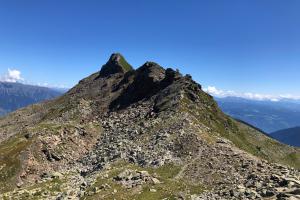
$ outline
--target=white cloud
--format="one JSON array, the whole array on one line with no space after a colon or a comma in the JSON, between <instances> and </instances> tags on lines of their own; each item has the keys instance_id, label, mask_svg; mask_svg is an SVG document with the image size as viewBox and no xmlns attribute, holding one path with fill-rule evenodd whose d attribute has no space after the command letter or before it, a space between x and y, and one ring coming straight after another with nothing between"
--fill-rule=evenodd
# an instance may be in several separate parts
<instances>
[{"instance_id":1,"label":"white cloud","mask_svg":"<svg viewBox=\"0 0 300 200\"><path fill-rule=\"evenodd\" d=\"M277 102L286 99L296 100L300 100L300 96L295 96L287 94L288 95L273 95L254 93L247 92L243 93L239 93L234 91L228 90L224 90L218 89L214 86L209 86L206 88L204 88L204 91L212 95L213 96L222 98L225 97L238 97L253 100L266 101L270 101Z\"/></svg>"},{"instance_id":2,"label":"white cloud","mask_svg":"<svg viewBox=\"0 0 300 200\"><path fill-rule=\"evenodd\" d=\"M21 72L18 70L14 69L10 70L12 69L8 69L7 73L4 75L0 77L0 81L7 82L20 82L25 80L21 77Z\"/></svg>"},{"instance_id":3,"label":"white cloud","mask_svg":"<svg viewBox=\"0 0 300 200\"><path fill-rule=\"evenodd\" d=\"M54 85L46 83L33 83L29 81L24 80L24 79L21 75L21 71L14 69L8 69L6 73L3 75L1 76L0 74L0 82L9 82L13 83L20 82L24 84L35 85L43 87L54 88L59 89L63 89L70 88L69 86L61 84L54 84Z\"/></svg>"},{"instance_id":4,"label":"white cloud","mask_svg":"<svg viewBox=\"0 0 300 200\"><path fill-rule=\"evenodd\" d=\"M58 89L66 89L71 87L63 84L56 84L52 85L54 84L42 83L36 83L38 84L33 84L35 85L43 87L53 88Z\"/></svg>"},{"instance_id":5,"label":"white cloud","mask_svg":"<svg viewBox=\"0 0 300 200\"><path fill-rule=\"evenodd\" d=\"M208 88L204 88L204 92L205 91L210 94L214 96L221 97L234 96L238 95L233 91L226 91L215 88L217 87L211 86L206 87Z\"/></svg>"}]
</instances>

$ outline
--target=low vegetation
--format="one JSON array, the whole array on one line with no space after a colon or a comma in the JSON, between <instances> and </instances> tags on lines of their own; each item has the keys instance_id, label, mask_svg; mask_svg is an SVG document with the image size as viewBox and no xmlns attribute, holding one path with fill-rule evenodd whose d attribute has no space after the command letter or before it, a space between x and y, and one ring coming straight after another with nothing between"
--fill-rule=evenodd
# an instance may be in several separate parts
<instances>
[{"instance_id":1,"label":"low vegetation","mask_svg":"<svg viewBox=\"0 0 300 200\"><path fill-rule=\"evenodd\" d=\"M100 174L96 181L87 191L88 195L81 199L88 200L92 200L101 199L105 200L116 199L148 200L167 199L175 199L180 193L185 194L191 194L184 197L187 199L190 199L192 194L199 194L204 191L204 187L201 185L193 185L182 179L177 179L176 176L181 170L181 166L176 165L172 164L168 164L161 167L155 168L143 168L136 165L127 163L123 161L112 165L111 169ZM114 177L126 169L141 171L148 171L152 175L158 178L161 183L155 184L151 183L147 183L136 188L132 188L128 189L118 183L114 181Z\"/></svg>"}]
</instances>

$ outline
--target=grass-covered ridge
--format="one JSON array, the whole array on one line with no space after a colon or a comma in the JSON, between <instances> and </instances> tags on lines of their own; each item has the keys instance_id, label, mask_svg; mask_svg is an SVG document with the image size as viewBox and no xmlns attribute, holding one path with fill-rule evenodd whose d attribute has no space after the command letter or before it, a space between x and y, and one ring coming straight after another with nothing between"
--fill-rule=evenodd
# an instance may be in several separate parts
<instances>
[{"instance_id":1,"label":"grass-covered ridge","mask_svg":"<svg viewBox=\"0 0 300 200\"><path fill-rule=\"evenodd\" d=\"M133 70L133 68L126 60L121 54L120 57L120 61L119 59L120 64L123 68L125 72L132 70Z\"/></svg>"}]
</instances>

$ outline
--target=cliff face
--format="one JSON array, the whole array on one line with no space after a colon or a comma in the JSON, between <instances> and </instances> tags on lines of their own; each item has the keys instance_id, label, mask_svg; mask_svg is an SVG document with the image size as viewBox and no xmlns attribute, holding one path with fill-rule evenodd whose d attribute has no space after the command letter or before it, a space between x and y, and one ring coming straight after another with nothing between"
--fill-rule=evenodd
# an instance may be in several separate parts
<instances>
[{"instance_id":1,"label":"cliff face","mask_svg":"<svg viewBox=\"0 0 300 200\"><path fill-rule=\"evenodd\" d=\"M201 86L193 80L190 75L183 76L177 71L166 69L153 62L147 62L135 71L120 54L113 54L100 71L82 80L65 95L56 100L28 107L0 120L1 139L0 150L0 186L3 196L11 196L29 198L62 199L66 198L99 199L170 199L175 198L198 199L238 199L291 196L299 187L299 171L286 166L300 167L300 150L281 144L250 127L235 121L221 112L211 96L202 91Z\"/></svg>"}]
</instances>

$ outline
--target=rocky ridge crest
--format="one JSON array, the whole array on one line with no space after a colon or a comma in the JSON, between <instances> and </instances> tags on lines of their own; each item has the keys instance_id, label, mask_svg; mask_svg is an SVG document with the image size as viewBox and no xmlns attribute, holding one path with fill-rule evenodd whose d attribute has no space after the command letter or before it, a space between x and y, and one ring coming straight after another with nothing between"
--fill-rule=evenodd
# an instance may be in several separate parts
<instances>
[{"instance_id":1,"label":"rocky ridge crest","mask_svg":"<svg viewBox=\"0 0 300 200\"><path fill-rule=\"evenodd\" d=\"M235 121L221 112L211 96L202 91L201 86L188 75L184 76L177 71L164 68L153 62L147 62L137 70L128 67L124 58L119 54L113 54L107 64L98 72L82 80L64 96L56 100L23 109L0 121L1 135L3 139L0 145L0 152L5 162L1 161L0 176L5 178L7 185L0 183L3 197L52 199L144 199L148 198L161 199L285 199L300 198L299 170L282 164L289 164L299 169L299 149L282 145L252 128ZM5 173L11 168L15 169L10 173ZM17 126L12 125L18 122Z\"/></svg>"}]
</instances>

